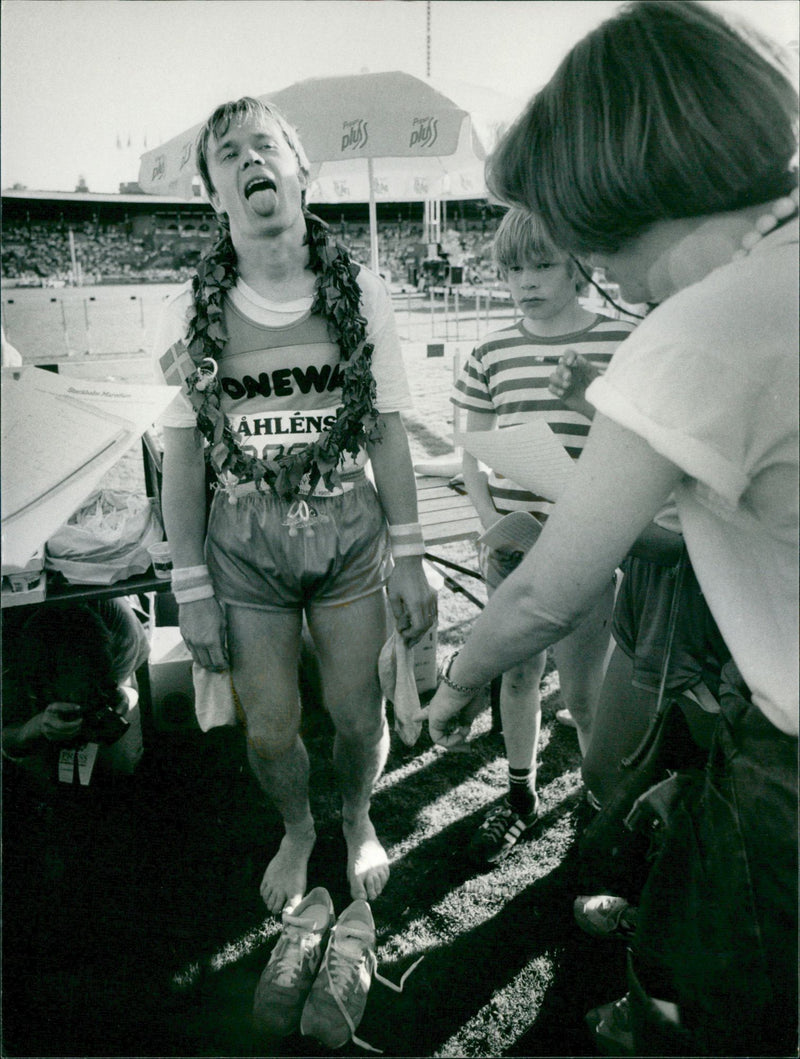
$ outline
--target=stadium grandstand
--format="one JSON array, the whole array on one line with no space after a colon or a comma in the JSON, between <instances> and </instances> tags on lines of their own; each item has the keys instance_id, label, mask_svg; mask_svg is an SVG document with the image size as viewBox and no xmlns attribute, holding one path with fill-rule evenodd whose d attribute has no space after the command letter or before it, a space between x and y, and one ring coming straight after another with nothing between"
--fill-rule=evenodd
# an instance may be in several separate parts
<instances>
[{"instance_id":1,"label":"stadium grandstand","mask_svg":"<svg viewBox=\"0 0 800 1059\"><path fill-rule=\"evenodd\" d=\"M2 286L54 286L183 281L187 277L218 228L213 212L206 200L156 196L142 193L136 184L126 184L115 194L22 190L2 190L3 231L2 246ZM490 246L501 212L480 199L447 204L447 216L443 228L441 259L461 282L482 283L494 277ZM423 203L381 204L377 207L381 270L388 280L422 286L432 274L430 245L423 241ZM310 208L330 224L338 237L348 244L357 260L369 260L369 225L367 204L338 205L310 204Z\"/></svg>"}]
</instances>

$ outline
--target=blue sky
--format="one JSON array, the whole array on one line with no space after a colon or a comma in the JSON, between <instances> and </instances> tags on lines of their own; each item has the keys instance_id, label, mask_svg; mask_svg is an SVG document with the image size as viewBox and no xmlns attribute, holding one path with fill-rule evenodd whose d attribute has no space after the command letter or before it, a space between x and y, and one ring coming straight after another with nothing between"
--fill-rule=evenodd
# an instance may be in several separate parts
<instances>
[{"instance_id":1,"label":"blue sky","mask_svg":"<svg viewBox=\"0 0 800 1059\"><path fill-rule=\"evenodd\" d=\"M82 174L92 191L117 191L120 181L137 179L139 153L205 118L219 102L245 94L260 95L306 77L397 69L425 77L428 63L427 3L423 0L58 0L2 0L2 187L20 183L32 189L73 190ZM523 101L551 75L562 56L581 36L618 7L617 2L570 0L432 0L430 7L430 70L432 79L459 80L490 88ZM712 4L747 19L784 45L798 38L798 6L794 0L719 0Z\"/></svg>"}]
</instances>

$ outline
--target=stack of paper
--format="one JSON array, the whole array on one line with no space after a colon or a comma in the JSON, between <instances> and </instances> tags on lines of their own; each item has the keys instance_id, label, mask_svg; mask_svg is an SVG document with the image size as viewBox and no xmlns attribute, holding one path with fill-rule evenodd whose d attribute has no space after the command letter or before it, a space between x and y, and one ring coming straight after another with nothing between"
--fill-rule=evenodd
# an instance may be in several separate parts
<instances>
[{"instance_id":1,"label":"stack of paper","mask_svg":"<svg viewBox=\"0 0 800 1059\"><path fill-rule=\"evenodd\" d=\"M103 477L170 404L179 388L83 380L29 367L2 369L2 562L23 566L48 538L84 502Z\"/></svg>"},{"instance_id":2,"label":"stack of paper","mask_svg":"<svg viewBox=\"0 0 800 1059\"><path fill-rule=\"evenodd\" d=\"M568 484L575 469L574 462L548 425L538 420L527 424L497 430L464 432L455 435L454 441L480 461L524 488L552 501L556 501Z\"/></svg>"}]
</instances>

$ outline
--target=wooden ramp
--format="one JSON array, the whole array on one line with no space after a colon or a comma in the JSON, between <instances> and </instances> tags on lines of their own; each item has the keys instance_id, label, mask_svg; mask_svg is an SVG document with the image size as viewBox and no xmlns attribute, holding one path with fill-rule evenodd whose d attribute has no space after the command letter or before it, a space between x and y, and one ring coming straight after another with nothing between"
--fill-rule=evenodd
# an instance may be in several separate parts
<instances>
[{"instance_id":1,"label":"wooden ramp","mask_svg":"<svg viewBox=\"0 0 800 1059\"><path fill-rule=\"evenodd\" d=\"M463 486L457 487L450 486L446 478L430 476L417 476L417 490L419 517L426 547L433 545L478 538L481 528L478 517Z\"/></svg>"}]
</instances>

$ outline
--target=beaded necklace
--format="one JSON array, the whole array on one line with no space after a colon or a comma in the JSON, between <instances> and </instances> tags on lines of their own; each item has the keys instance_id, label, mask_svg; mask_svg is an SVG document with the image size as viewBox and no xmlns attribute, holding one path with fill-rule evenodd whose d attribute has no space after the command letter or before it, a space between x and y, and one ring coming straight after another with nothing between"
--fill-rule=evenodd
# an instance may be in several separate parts
<instances>
[{"instance_id":1,"label":"beaded necklace","mask_svg":"<svg viewBox=\"0 0 800 1059\"><path fill-rule=\"evenodd\" d=\"M332 240L327 226L316 216L305 211L310 270L317 276L311 311L326 318L330 338L339 345L342 374L342 400L333 425L301 450L271 459L260 458L246 449L221 406L221 387L218 377L218 360L228 340L223 316L225 297L237 280L237 256L227 229L201 260L192 284L195 312L188 329L188 351L196 369L187 379L189 398L196 413L198 427L206 440L205 459L216 477L215 488L224 490L235 503L237 484L253 482L258 490L269 490L288 501L303 493L312 493L321 479L329 490L341 482L338 468L346 452L355 458L367 442L380 440L379 415L375 407L376 385L370 368L374 346L366 341L366 320L360 313L361 291L356 279L359 269L344 247Z\"/></svg>"},{"instance_id":2,"label":"beaded necklace","mask_svg":"<svg viewBox=\"0 0 800 1059\"><path fill-rule=\"evenodd\" d=\"M733 255L734 260L745 258L759 241L776 228L781 226L798 213L798 204L800 200L800 191L796 186L790 194L777 200L770 205L770 210L756 219L753 226L743 237L739 248Z\"/></svg>"}]
</instances>

